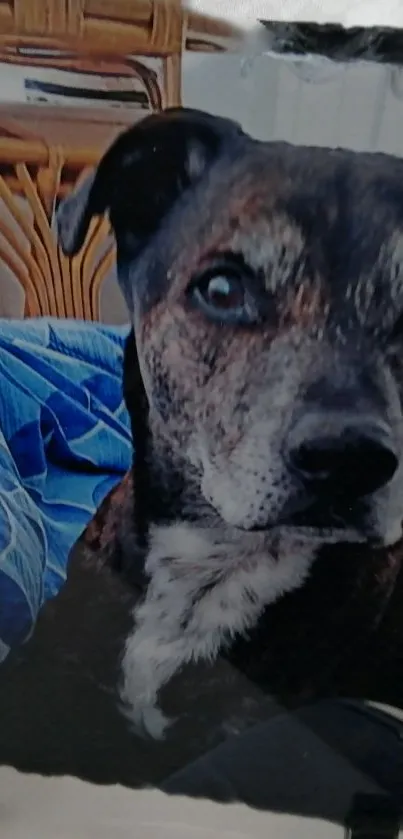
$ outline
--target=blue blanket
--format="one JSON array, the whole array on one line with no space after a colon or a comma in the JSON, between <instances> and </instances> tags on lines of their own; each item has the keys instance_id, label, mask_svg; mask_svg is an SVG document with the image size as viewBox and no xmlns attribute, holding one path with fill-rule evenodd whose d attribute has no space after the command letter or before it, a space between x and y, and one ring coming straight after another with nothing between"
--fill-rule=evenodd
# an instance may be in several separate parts
<instances>
[{"instance_id":1,"label":"blue blanket","mask_svg":"<svg viewBox=\"0 0 403 839\"><path fill-rule=\"evenodd\" d=\"M10 647L20 643L30 635L42 602L56 594L63 582L69 551L107 493L129 467L132 454L129 421L122 398L122 365L123 345L128 329L107 327L99 324L51 319L0 322L0 661L6 657Z\"/></svg>"}]
</instances>

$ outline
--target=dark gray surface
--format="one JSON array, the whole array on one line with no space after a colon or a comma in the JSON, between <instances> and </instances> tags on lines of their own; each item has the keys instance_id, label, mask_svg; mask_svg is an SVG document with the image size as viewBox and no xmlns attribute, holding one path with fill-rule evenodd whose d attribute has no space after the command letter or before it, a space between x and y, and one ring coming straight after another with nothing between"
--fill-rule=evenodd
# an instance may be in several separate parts
<instances>
[{"instance_id":1,"label":"dark gray surface","mask_svg":"<svg viewBox=\"0 0 403 839\"><path fill-rule=\"evenodd\" d=\"M338 24L294 23L295 22L262 21L267 31L267 48L277 53L301 55L318 55L337 61L362 60L401 65L403 62L403 31L387 27L354 27L347 29Z\"/></svg>"},{"instance_id":2,"label":"dark gray surface","mask_svg":"<svg viewBox=\"0 0 403 839\"><path fill-rule=\"evenodd\" d=\"M365 796L372 807L381 805L396 823L396 809L403 811L403 726L392 719L372 712L361 704L328 701L306 708L293 714L279 712L272 720L220 746L171 777L161 788L168 793L207 798L222 802L242 801L255 808L323 819L344 824L355 807L355 802Z\"/></svg>"}]
</instances>

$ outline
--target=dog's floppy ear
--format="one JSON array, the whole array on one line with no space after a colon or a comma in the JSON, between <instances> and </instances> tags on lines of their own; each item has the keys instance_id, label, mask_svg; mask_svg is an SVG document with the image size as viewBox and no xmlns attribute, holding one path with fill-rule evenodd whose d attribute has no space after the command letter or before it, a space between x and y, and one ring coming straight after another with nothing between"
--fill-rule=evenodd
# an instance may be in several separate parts
<instances>
[{"instance_id":1,"label":"dog's floppy ear","mask_svg":"<svg viewBox=\"0 0 403 839\"><path fill-rule=\"evenodd\" d=\"M74 190L59 206L56 217L57 234L59 243L64 253L70 256L76 254L81 248L85 239L91 219L95 215L104 213L101 205L97 211L92 193L97 174L97 169L78 186Z\"/></svg>"},{"instance_id":2,"label":"dog's floppy ear","mask_svg":"<svg viewBox=\"0 0 403 839\"><path fill-rule=\"evenodd\" d=\"M132 241L141 246L158 227L163 217L183 190L200 177L205 169L219 153L225 142L242 133L240 126L229 120L191 109L173 108L149 116L117 138L101 160L96 170L60 204L56 218L58 238L63 252L70 256L76 254L83 245L92 217L108 212L116 236L123 230L130 231Z\"/></svg>"}]
</instances>

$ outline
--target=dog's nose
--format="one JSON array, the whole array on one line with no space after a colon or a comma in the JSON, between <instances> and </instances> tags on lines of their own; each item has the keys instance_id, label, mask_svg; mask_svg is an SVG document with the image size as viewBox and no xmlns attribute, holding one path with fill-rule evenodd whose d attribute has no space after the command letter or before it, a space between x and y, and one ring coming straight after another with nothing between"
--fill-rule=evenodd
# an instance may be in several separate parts
<instances>
[{"instance_id":1,"label":"dog's nose","mask_svg":"<svg viewBox=\"0 0 403 839\"><path fill-rule=\"evenodd\" d=\"M383 424L373 421L347 420L340 417L335 421L329 423L327 417L311 417L294 429L289 454L291 467L306 486L317 494L322 491L328 495L341 494L353 500L374 493L390 481L398 466L398 460L390 434Z\"/></svg>"}]
</instances>

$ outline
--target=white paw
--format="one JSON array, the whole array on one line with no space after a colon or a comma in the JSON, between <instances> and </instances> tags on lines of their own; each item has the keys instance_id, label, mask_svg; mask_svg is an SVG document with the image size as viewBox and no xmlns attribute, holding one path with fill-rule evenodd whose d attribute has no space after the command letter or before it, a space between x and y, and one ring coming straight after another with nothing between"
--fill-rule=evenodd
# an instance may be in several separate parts
<instances>
[{"instance_id":1,"label":"white paw","mask_svg":"<svg viewBox=\"0 0 403 839\"><path fill-rule=\"evenodd\" d=\"M156 705L137 706L125 704L120 707L123 714L129 722L132 732L138 736L145 737L149 737L155 740L163 740L167 730L173 723L175 719L166 717L160 709Z\"/></svg>"}]
</instances>

